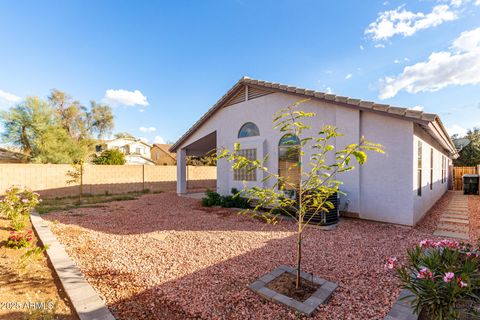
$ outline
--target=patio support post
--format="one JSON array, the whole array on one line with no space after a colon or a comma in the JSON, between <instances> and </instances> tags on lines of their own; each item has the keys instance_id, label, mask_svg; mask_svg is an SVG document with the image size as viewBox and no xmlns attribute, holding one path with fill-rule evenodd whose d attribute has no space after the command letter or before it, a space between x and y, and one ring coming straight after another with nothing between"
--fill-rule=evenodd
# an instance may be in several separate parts
<instances>
[{"instance_id":1,"label":"patio support post","mask_svg":"<svg viewBox=\"0 0 480 320\"><path fill-rule=\"evenodd\" d=\"M186 156L186 149L179 149L177 152L177 194L186 194L187 192L187 177Z\"/></svg>"}]
</instances>

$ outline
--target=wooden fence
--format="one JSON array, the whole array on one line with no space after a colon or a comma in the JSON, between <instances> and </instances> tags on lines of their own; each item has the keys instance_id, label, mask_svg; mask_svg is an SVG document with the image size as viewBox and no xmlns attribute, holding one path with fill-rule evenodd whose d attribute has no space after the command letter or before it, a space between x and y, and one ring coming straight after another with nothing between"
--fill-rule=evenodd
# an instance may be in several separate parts
<instances>
[{"instance_id":1,"label":"wooden fence","mask_svg":"<svg viewBox=\"0 0 480 320\"><path fill-rule=\"evenodd\" d=\"M470 167L453 167L453 178L452 176L453 182L453 190L463 190L463 183L462 179L463 175L468 174L479 174L479 166L476 167L474 166Z\"/></svg>"},{"instance_id":2,"label":"wooden fence","mask_svg":"<svg viewBox=\"0 0 480 320\"><path fill-rule=\"evenodd\" d=\"M176 166L124 165L86 165L83 177L84 192L89 194L122 193L145 190L156 191L176 191ZM55 164L0 164L0 197L6 189L12 186L28 187L33 190L40 193L43 197L60 197L76 195L79 189L78 183L68 184L67 171L72 170L71 165ZM210 166L187 166L187 188L191 191L195 190L216 189L216 167Z\"/></svg>"}]
</instances>

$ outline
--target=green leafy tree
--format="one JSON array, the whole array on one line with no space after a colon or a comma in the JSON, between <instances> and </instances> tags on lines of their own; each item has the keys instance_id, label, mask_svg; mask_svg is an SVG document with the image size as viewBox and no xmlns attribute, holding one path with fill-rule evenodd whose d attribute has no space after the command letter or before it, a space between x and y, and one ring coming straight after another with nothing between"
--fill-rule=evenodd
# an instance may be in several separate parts
<instances>
[{"instance_id":1,"label":"green leafy tree","mask_svg":"<svg viewBox=\"0 0 480 320\"><path fill-rule=\"evenodd\" d=\"M480 165L480 128L474 128L473 130L469 130L464 138L469 139L470 143L461 149L459 153L460 157L454 160L454 166L473 166Z\"/></svg>"},{"instance_id":2,"label":"green leafy tree","mask_svg":"<svg viewBox=\"0 0 480 320\"><path fill-rule=\"evenodd\" d=\"M114 149L110 149L104 151L97 157L92 162L98 165L123 165L126 163L125 154L122 152L118 150Z\"/></svg>"},{"instance_id":3,"label":"green leafy tree","mask_svg":"<svg viewBox=\"0 0 480 320\"><path fill-rule=\"evenodd\" d=\"M85 172L85 160L81 159L72 164L72 170L67 171L66 176L67 174L67 179L66 183L69 184L79 183L79 193L78 204L82 204L83 190L83 176Z\"/></svg>"},{"instance_id":4,"label":"green leafy tree","mask_svg":"<svg viewBox=\"0 0 480 320\"><path fill-rule=\"evenodd\" d=\"M37 97L27 97L25 101L7 110L0 113L0 120L5 129L1 136L3 142L21 147L22 151L29 157L32 162L45 163L73 163L85 159L87 155L93 151L94 145L93 134L100 138L111 132L114 126L114 119L112 111L108 105L95 103L93 100L89 111L77 101L73 100L68 94L53 88L47 102Z\"/></svg>"},{"instance_id":5,"label":"green leafy tree","mask_svg":"<svg viewBox=\"0 0 480 320\"><path fill-rule=\"evenodd\" d=\"M91 148L89 141L77 141L71 138L65 129L59 126L50 126L43 130L35 141L35 147L32 153L31 161L38 163L74 163L80 159L84 159L90 152Z\"/></svg>"},{"instance_id":6,"label":"green leafy tree","mask_svg":"<svg viewBox=\"0 0 480 320\"><path fill-rule=\"evenodd\" d=\"M9 109L0 113L0 118L5 130L2 134L2 141L21 147L22 151L28 156L30 156L34 150L36 141L47 128L55 124L55 119L53 111L47 102L37 97L27 97L25 101Z\"/></svg>"},{"instance_id":7,"label":"green leafy tree","mask_svg":"<svg viewBox=\"0 0 480 320\"><path fill-rule=\"evenodd\" d=\"M114 118L113 113L110 106L103 104L99 104L94 101L91 101L91 106L90 113L87 114L88 120L88 128L92 134L97 134L97 138L102 138L106 135L111 132L114 127Z\"/></svg>"},{"instance_id":8,"label":"green leafy tree","mask_svg":"<svg viewBox=\"0 0 480 320\"><path fill-rule=\"evenodd\" d=\"M114 117L110 106L103 104L99 104L94 101L90 101L90 110L88 110L77 101L73 100L71 96L64 92L57 89L53 89L49 97L49 100L55 109L61 124L67 131L71 137L78 140L83 139L89 139L95 135L99 138L101 138L110 132L114 127Z\"/></svg>"},{"instance_id":9,"label":"green leafy tree","mask_svg":"<svg viewBox=\"0 0 480 320\"><path fill-rule=\"evenodd\" d=\"M335 150L335 143L331 141L342 135L333 126L325 126L318 132L312 132L311 127L303 123L303 119L315 117L315 113L302 111L297 108L305 99L279 111L274 117L274 125L282 134L300 138L299 143L292 143L288 148L287 154L298 154L299 161L291 166L298 167L301 176L300 181L294 182L270 170L265 164L269 157L259 160L250 160L242 155L240 143L235 143L233 151L225 149L218 153L218 159L225 159L232 163L233 170L245 170L249 172L256 169L263 175L262 182L271 182L271 187L246 187L236 195L248 198L253 207L252 209L243 211L243 213L257 216L256 212L262 211L261 215L268 223L276 223L280 214L290 215L296 221L297 249L297 265L296 286L299 287L301 283L302 237L306 226L314 216L327 212L334 207L327 199L336 193L342 194L340 187L342 183L338 178L340 174L350 171L355 168L353 158L361 166L367 161L367 151L383 153L382 146L367 141L362 137L359 143L353 143L340 150ZM287 197L288 191L294 189L297 197ZM307 212L310 218L305 219Z\"/></svg>"}]
</instances>

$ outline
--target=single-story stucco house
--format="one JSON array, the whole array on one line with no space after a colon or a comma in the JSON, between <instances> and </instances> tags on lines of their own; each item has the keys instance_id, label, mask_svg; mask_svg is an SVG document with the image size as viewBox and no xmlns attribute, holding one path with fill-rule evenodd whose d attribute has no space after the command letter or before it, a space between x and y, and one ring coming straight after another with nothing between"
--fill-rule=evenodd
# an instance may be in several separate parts
<instances>
[{"instance_id":1,"label":"single-story stucco house","mask_svg":"<svg viewBox=\"0 0 480 320\"><path fill-rule=\"evenodd\" d=\"M211 150L226 148L232 150L235 142L239 142L247 157L260 159L269 154L267 166L273 172L286 173L282 150L282 134L273 127L272 116L278 110L306 98L310 99L301 104L301 109L308 112L315 112L317 116L306 123L317 131L324 125L335 125L344 136L336 138L335 144L337 149L344 148L347 144L359 142L363 135L367 140L384 145L385 154L370 153L366 165L344 174L339 179L344 182L342 190L348 194L340 198L340 210L360 218L414 226L448 189L449 167L458 153L438 115L415 110L366 101L243 77L180 138L169 150L177 153L177 190L179 194L186 193L186 155L199 156ZM233 171L229 162L220 160L217 165L217 191L221 194L229 194L232 188L242 189L244 185L253 186L263 182L259 172L244 174Z\"/></svg>"}]
</instances>

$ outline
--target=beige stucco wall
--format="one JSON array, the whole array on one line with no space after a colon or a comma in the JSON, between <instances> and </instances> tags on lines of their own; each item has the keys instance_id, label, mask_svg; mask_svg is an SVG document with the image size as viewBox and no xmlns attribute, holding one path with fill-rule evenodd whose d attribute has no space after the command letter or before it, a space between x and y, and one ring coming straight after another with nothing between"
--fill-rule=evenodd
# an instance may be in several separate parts
<instances>
[{"instance_id":1,"label":"beige stucco wall","mask_svg":"<svg viewBox=\"0 0 480 320\"><path fill-rule=\"evenodd\" d=\"M357 143L362 136L371 141L382 144L387 154L378 154L370 153L366 165L354 171L343 174L339 177L344 183L342 188L348 195L341 198L340 209L355 213L362 218L408 225L414 225L445 189L439 189L435 196L415 200L412 188L414 181L413 173L415 156L414 151L414 122L370 112L335 105L327 102L310 100L301 105L302 110L316 113L317 117L305 121L316 131L326 124L337 126L344 136L332 141L338 150L350 143ZM281 93L275 93L223 108L216 113L191 135L179 148L183 148L205 136L216 131L218 149L226 148L231 150L235 142L240 142L243 148L257 148L258 158L268 155L269 159L265 164L271 171L276 173L278 169L278 142L282 134L273 128L272 115L278 110L301 99L297 96ZM217 162L217 189L222 194L228 194L233 187L240 189L245 185L250 186L257 184L262 177L258 174L257 182L245 183L233 180L233 171L228 161L222 160ZM237 139L238 131L245 122L253 122L259 127L260 136L256 137ZM264 186L271 186L275 181L263 183ZM309 155L307 150L306 158L308 161Z\"/></svg>"},{"instance_id":2,"label":"beige stucco wall","mask_svg":"<svg viewBox=\"0 0 480 320\"><path fill-rule=\"evenodd\" d=\"M93 194L114 193L121 193L148 189L152 191L174 191L176 184L176 166L151 166L131 165L127 166L107 165L86 165L83 179L84 183L84 192ZM53 164L0 164L0 196L8 188L12 186L28 187L44 196L51 197L60 197L78 194L78 184L67 184L67 171L72 170L71 165ZM188 167L188 189L216 189L216 167Z\"/></svg>"},{"instance_id":3,"label":"beige stucco wall","mask_svg":"<svg viewBox=\"0 0 480 320\"><path fill-rule=\"evenodd\" d=\"M450 160L438 143L434 140L423 130L419 127L415 125L413 140L413 152L414 156L413 173L412 196L414 200L414 223L418 222L425 214L438 200L448 189L448 184L449 175L448 165L446 172L448 180L442 183L442 155L447 156L446 160ZM418 149L418 141L422 142L422 196L417 196L417 187L418 183L417 172L418 167L417 163ZM434 151L433 156L433 188L430 190L430 159L431 147Z\"/></svg>"}]
</instances>

